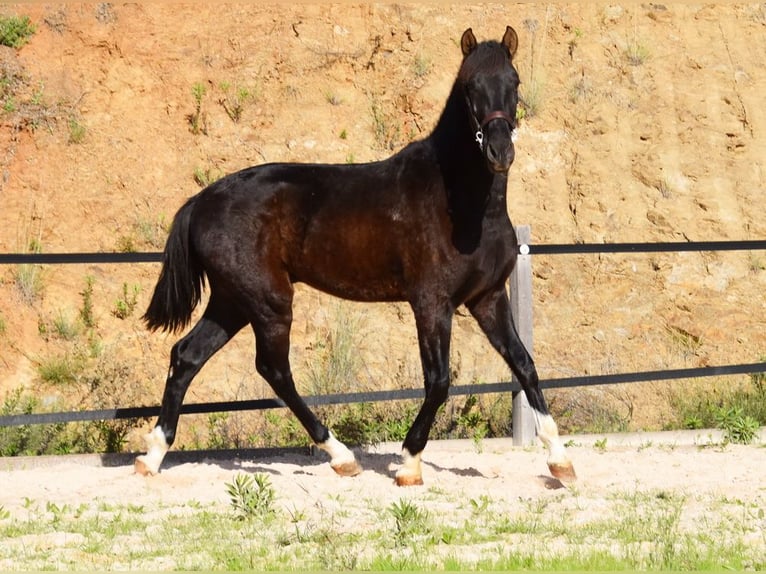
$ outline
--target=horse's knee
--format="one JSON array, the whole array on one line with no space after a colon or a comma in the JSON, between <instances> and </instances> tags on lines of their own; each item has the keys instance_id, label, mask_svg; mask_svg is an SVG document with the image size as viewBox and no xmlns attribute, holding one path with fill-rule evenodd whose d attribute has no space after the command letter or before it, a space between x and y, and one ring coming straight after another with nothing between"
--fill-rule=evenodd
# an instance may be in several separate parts
<instances>
[{"instance_id":1,"label":"horse's knee","mask_svg":"<svg viewBox=\"0 0 766 574\"><path fill-rule=\"evenodd\" d=\"M441 378L433 382L427 389L426 400L434 404L438 407L445 403L448 397L449 391L449 377Z\"/></svg>"}]
</instances>

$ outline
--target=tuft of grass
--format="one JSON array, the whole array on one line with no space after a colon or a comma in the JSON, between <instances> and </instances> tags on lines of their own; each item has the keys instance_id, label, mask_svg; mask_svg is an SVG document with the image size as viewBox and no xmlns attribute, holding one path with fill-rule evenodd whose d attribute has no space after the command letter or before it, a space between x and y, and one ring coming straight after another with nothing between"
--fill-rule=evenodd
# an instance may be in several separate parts
<instances>
[{"instance_id":1,"label":"tuft of grass","mask_svg":"<svg viewBox=\"0 0 766 574\"><path fill-rule=\"evenodd\" d=\"M766 270L766 264L762 258L758 256L756 252L751 251L749 254L749 268L752 274L757 274L762 271Z\"/></svg>"},{"instance_id":2,"label":"tuft of grass","mask_svg":"<svg viewBox=\"0 0 766 574\"><path fill-rule=\"evenodd\" d=\"M80 293L82 299L82 303L79 314L83 324L86 328L91 329L95 328L96 322L94 314L93 295L93 289L95 282L95 277L88 275L90 276L86 276L86 284L84 289Z\"/></svg>"},{"instance_id":3,"label":"tuft of grass","mask_svg":"<svg viewBox=\"0 0 766 574\"><path fill-rule=\"evenodd\" d=\"M22 499L15 510L0 511L0 535L3 540L3 558L20 570L40 570L51 564L71 564L71 557L87 553L89 567L111 571L128 564L136 571L172 565L177 570L255 569L265 571L437 570L442 571L509 570L547 571L604 570L674 571L679 570L761 570L766 562L759 526L765 515L756 503L729 499L704 501L704 514L688 513L685 495L671 490L616 492L602 499L599 512L572 505L572 496L546 496L519 503L517 497L494 501L490 511L482 498L476 505L479 513L450 494L429 489L428 503L439 510L438 524L415 503L403 500L385 506L371 497L355 504L337 495L321 501L294 512L275 510L266 521L232 519L230 510L192 501L184 505L160 505L157 513L146 513L142 505L95 502L80 504ZM74 535L52 538L44 535L63 532ZM141 546L122 543L139 537ZM341 505L354 513L332 508Z\"/></svg>"},{"instance_id":4,"label":"tuft of grass","mask_svg":"<svg viewBox=\"0 0 766 574\"><path fill-rule=\"evenodd\" d=\"M430 59L425 56L421 54L415 55L412 65L412 71L417 79L421 79L428 75L431 70L432 66Z\"/></svg>"},{"instance_id":5,"label":"tuft of grass","mask_svg":"<svg viewBox=\"0 0 766 574\"><path fill-rule=\"evenodd\" d=\"M628 41L624 50L623 54L628 64L632 66L639 66L644 64L650 57L650 52L647 46L636 39Z\"/></svg>"},{"instance_id":6,"label":"tuft of grass","mask_svg":"<svg viewBox=\"0 0 766 574\"><path fill-rule=\"evenodd\" d=\"M15 274L15 284L21 296L23 301L30 305L42 296L43 288L43 266L34 264L22 264L17 267ZM38 254L42 252L42 246L38 237L29 241L27 245L26 253L33 254Z\"/></svg>"},{"instance_id":7,"label":"tuft of grass","mask_svg":"<svg viewBox=\"0 0 766 574\"><path fill-rule=\"evenodd\" d=\"M545 87L543 81L536 77L531 79L521 87L519 96L522 118L518 119L527 119L538 116L542 109L545 95Z\"/></svg>"},{"instance_id":8,"label":"tuft of grass","mask_svg":"<svg viewBox=\"0 0 766 574\"><path fill-rule=\"evenodd\" d=\"M759 422L753 417L744 413L741 407L734 406L727 408L722 408L717 412L715 416L717 427L724 431L724 441L737 444L750 444L757 436L760 426Z\"/></svg>"},{"instance_id":9,"label":"tuft of grass","mask_svg":"<svg viewBox=\"0 0 766 574\"><path fill-rule=\"evenodd\" d=\"M199 186L203 188L208 186L221 178L223 174L219 170L210 167L204 168L197 167L194 171L193 176L194 180Z\"/></svg>"},{"instance_id":10,"label":"tuft of grass","mask_svg":"<svg viewBox=\"0 0 766 574\"><path fill-rule=\"evenodd\" d=\"M36 30L29 17L25 16L7 16L9 17L0 16L0 45L18 49L27 43Z\"/></svg>"},{"instance_id":11,"label":"tuft of grass","mask_svg":"<svg viewBox=\"0 0 766 574\"><path fill-rule=\"evenodd\" d=\"M81 121L74 117L70 117L68 123L69 132L68 143L76 145L82 143L84 140L87 132L87 128Z\"/></svg>"},{"instance_id":12,"label":"tuft of grass","mask_svg":"<svg viewBox=\"0 0 766 574\"><path fill-rule=\"evenodd\" d=\"M240 121L245 108L247 104L253 102L256 98L256 93L254 89L241 86L233 86L228 82L222 82L219 86L224 95L218 100L231 120L236 123ZM197 112L199 115L199 107L201 104L201 96ZM195 101L198 99L195 93Z\"/></svg>"},{"instance_id":13,"label":"tuft of grass","mask_svg":"<svg viewBox=\"0 0 766 574\"><path fill-rule=\"evenodd\" d=\"M415 503L402 499L397 502L391 503L387 510L394 520L394 528L393 535L396 546L406 546L415 543L417 537L425 535L430 532L429 518L428 512L420 508Z\"/></svg>"},{"instance_id":14,"label":"tuft of grass","mask_svg":"<svg viewBox=\"0 0 766 574\"><path fill-rule=\"evenodd\" d=\"M395 150L400 144L402 135L401 130L393 115L385 111L378 100L374 99L371 106L372 124L374 138L377 145L381 150L391 151Z\"/></svg>"},{"instance_id":15,"label":"tuft of grass","mask_svg":"<svg viewBox=\"0 0 766 574\"><path fill-rule=\"evenodd\" d=\"M540 36L543 40L538 40L538 31L540 31L540 24L538 20L529 18L522 22L530 38L530 47L527 58L522 67L523 79L519 92L520 111L516 110L518 119L528 119L536 116L541 112L545 95L545 84L543 76L538 68L538 63L545 55L545 39L548 22L547 14Z\"/></svg>"},{"instance_id":16,"label":"tuft of grass","mask_svg":"<svg viewBox=\"0 0 766 574\"><path fill-rule=\"evenodd\" d=\"M73 341L79 335L80 327L77 322L73 320L67 315L63 311L59 311L58 315L53 319L53 328L56 335L62 339L68 341Z\"/></svg>"},{"instance_id":17,"label":"tuft of grass","mask_svg":"<svg viewBox=\"0 0 766 574\"><path fill-rule=\"evenodd\" d=\"M190 130L192 134L197 135L201 133L203 134L207 134L207 125L206 116L202 111L202 102L207 90L203 84L198 82L193 85L191 90L194 102L194 112L188 115L187 119L190 125Z\"/></svg>"},{"instance_id":18,"label":"tuft of grass","mask_svg":"<svg viewBox=\"0 0 766 574\"><path fill-rule=\"evenodd\" d=\"M760 426L766 425L766 373L754 373L749 376L749 382L737 386L725 385L717 385L711 390L700 391L691 394L682 392L671 395L670 399L673 409L677 413L677 419L669 423L665 428L684 428L691 429L718 428L723 430L725 441L748 444L754 440Z\"/></svg>"},{"instance_id":19,"label":"tuft of grass","mask_svg":"<svg viewBox=\"0 0 766 574\"><path fill-rule=\"evenodd\" d=\"M254 475L240 474L236 474L232 482L225 484L227 492L230 498L230 504L234 511L237 518L243 520L256 518L262 520L272 517L274 512L275 493L268 476L258 473Z\"/></svg>"},{"instance_id":20,"label":"tuft of grass","mask_svg":"<svg viewBox=\"0 0 766 574\"><path fill-rule=\"evenodd\" d=\"M120 319L126 319L132 315L138 302L138 295L140 292L140 285L134 284L130 289L127 283L123 283L122 290L122 294L115 303L115 307L112 312L114 316Z\"/></svg>"},{"instance_id":21,"label":"tuft of grass","mask_svg":"<svg viewBox=\"0 0 766 574\"><path fill-rule=\"evenodd\" d=\"M66 354L54 356L41 360L37 366L37 373L41 380L45 383L58 386L63 386L76 383L82 373L84 365L81 357L75 354L65 353Z\"/></svg>"},{"instance_id":22,"label":"tuft of grass","mask_svg":"<svg viewBox=\"0 0 766 574\"><path fill-rule=\"evenodd\" d=\"M328 90L325 93L325 99L330 105L334 106L338 106L342 104L342 99L339 95L332 91Z\"/></svg>"}]
</instances>

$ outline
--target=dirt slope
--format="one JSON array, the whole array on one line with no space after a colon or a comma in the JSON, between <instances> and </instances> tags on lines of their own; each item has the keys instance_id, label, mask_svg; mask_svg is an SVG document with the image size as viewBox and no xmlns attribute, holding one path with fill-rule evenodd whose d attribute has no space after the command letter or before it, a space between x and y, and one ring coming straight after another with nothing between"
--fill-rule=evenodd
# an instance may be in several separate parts
<instances>
[{"instance_id":1,"label":"dirt slope","mask_svg":"<svg viewBox=\"0 0 766 574\"><path fill-rule=\"evenodd\" d=\"M0 113L0 252L18 252L34 241L46 252L160 250L167 223L186 197L200 189L196 180L213 177L257 163L280 160L336 162L382 159L412 138L426 135L438 116L458 66L460 33L470 25L479 38L499 37L507 23L517 28L522 42L517 58L527 109L509 182L509 212L514 222L531 225L535 243L760 239L766 237L763 209L766 113L762 104L766 86L766 13L762 5L600 4L438 5L296 5L70 4L2 6L2 14L29 14L38 30L25 47L0 51L3 76L15 78L15 105ZM543 377L757 361L766 351L766 253L539 256L534 259L534 353ZM37 366L52 357L75 353L84 336L73 342L51 334L57 318L76 318L90 275L100 355L120 367L121 399L151 403L159 399L171 337L146 334L139 320L159 271L156 264L51 266L42 270L42 294L28 303L20 296L14 268L0 269L0 390L37 386ZM418 386L419 367L412 323L405 305L346 306L340 312L354 316L362 387ZM252 369L252 336L244 333L203 371L188 400L270 394ZM562 411L586 404L594 394L611 400L633 427L661 424L666 416L667 383L551 395ZM300 378L339 310L329 299L301 288L297 298L293 359ZM457 382L507 379L507 372L467 317L459 316L455 330L453 357ZM123 320L112 314L124 286L140 286L135 313ZM194 88L200 96L196 131L189 118L196 114Z\"/></svg>"}]
</instances>

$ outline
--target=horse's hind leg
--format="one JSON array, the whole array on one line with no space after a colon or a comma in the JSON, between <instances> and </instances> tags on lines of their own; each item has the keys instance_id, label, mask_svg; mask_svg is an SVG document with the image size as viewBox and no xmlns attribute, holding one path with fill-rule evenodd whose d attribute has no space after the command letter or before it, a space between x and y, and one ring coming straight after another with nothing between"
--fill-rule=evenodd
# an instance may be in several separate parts
<instances>
[{"instance_id":1,"label":"horse's hind leg","mask_svg":"<svg viewBox=\"0 0 766 574\"><path fill-rule=\"evenodd\" d=\"M329 454L331 467L341 476L353 476L359 474L362 470L351 451L342 443L336 439L324 424L315 415L297 392L289 363L289 338L292 315L291 310L291 297L278 304L273 291L269 302L264 304L258 311L252 324L256 339L256 369L302 424L315 444Z\"/></svg>"},{"instance_id":2,"label":"horse's hind leg","mask_svg":"<svg viewBox=\"0 0 766 574\"><path fill-rule=\"evenodd\" d=\"M166 453L175 440L181 405L187 390L193 378L209 358L232 338L247 323L235 309L219 303L212 297L203 316L191 331L174 345L171 351L171 359L159 417L155 427L145 438L147 445L147 454L137 457L134 466L137 473L145 475L156 474Z\"/></svg>"},{"instance_id":3,"label":"horse's hind leg","mask_svg":"<svg viewBox=\"0 0 766 574\"><path fill-rule=\"evenodd\" d=\"M549 411L538 382L538 376L533 360L520 339L513 322L510 304L505 288L492 292L479 299L468 304L469 309L495 349L499 352L518 379L535 416L536 427L538 435L549 451L548 466L553 476L563 481L572 481L576 479L575 471L559 436L557 426Z\"/></svg>"}]
</instances>

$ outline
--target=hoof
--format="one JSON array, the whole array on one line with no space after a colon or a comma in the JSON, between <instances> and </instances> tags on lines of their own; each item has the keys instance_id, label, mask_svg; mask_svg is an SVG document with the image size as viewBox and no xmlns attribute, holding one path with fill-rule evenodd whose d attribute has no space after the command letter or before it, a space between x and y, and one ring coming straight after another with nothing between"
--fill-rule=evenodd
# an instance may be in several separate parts
<instances>
[{"instance_id":1,"label":"hoof","mask_svg":"<svg viewBox=\"0 0 766 574\"><path fill-rule=\"evenodd\" d=\"M558 480L565 484L575 482L577 478L573 466L571 462L564 463L549 463L548 466L551 473Z\"/></svg>"},{"instance_id":2,"label":"hoof","mask_svg":"<svg viewBox=\"0 0 766 574\"><path fill-rule=\"evenodd\" d=\"M359 463L354 460L334 465L331 464L332 469L340 476L349 476L347 477L355 476L361 473L363 469Z\"/></svg>"},{"instance_id":3,"label":"hoof","mask_svg":"<svg viewBox=\"0 0 766 574\"><path fill-rule=\"evenodd\" d=\"M155 474L142 459L142 457L138 457L134 463L134 473L144 476L152 476Z\"/></svg>"},{"instance_id":4,"label":"hoof","mask_svg":"<svg viewBox=\"0 0 766 574\"><path fill-rule=\"evenodd\" d=\"M421 476L407 475L396 475L395 480L395 484L400 487L415 486L420 486L424 484Z\"/></svg>"}]
</instances>

